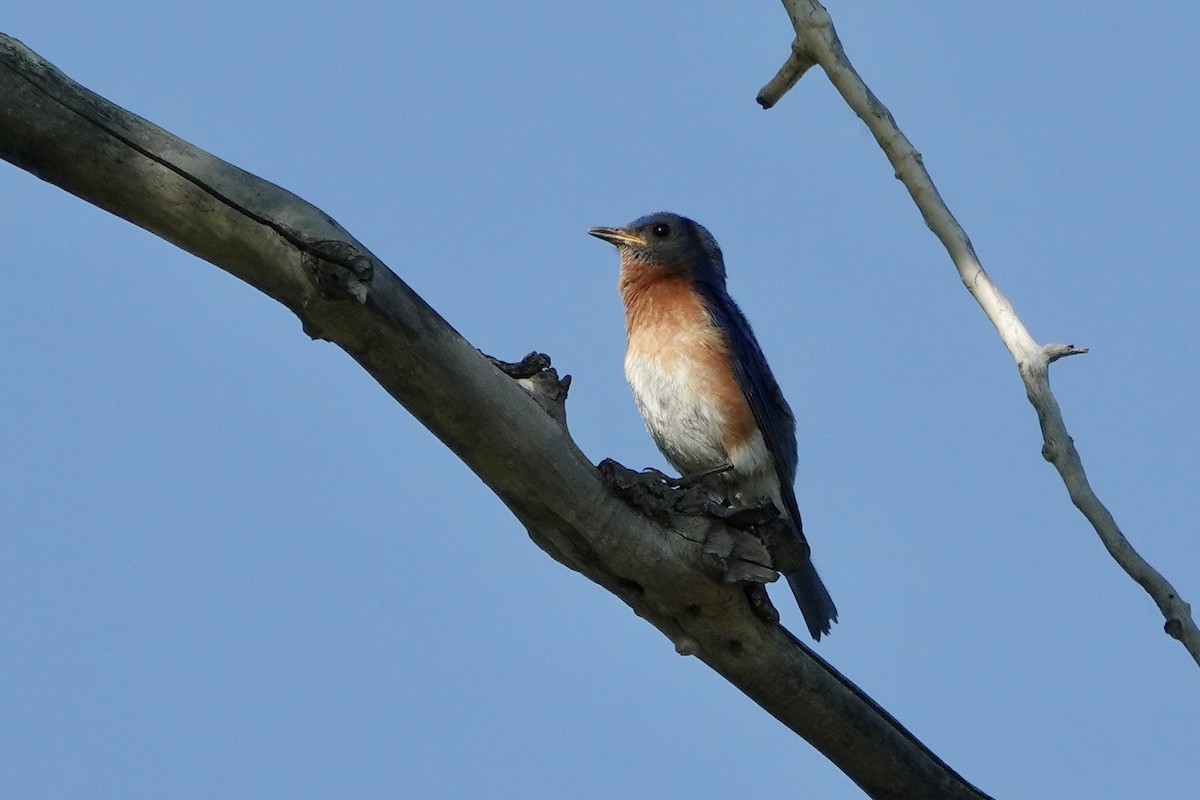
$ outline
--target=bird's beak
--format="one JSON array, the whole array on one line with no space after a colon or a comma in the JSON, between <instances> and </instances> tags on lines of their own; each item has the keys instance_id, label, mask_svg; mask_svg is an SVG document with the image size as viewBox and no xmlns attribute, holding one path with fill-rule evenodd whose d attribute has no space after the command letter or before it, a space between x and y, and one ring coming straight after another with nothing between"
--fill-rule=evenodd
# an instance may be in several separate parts
<instances>
[{"instance_id":1,"label":"bird's beak","mask_svg":"<svg viewBox=\"0 0 1200 800\"><path fill-rule=\"evenodd\" d=\"M624 229L607 227L595 227L588 230L588 234L608 242L616 246L643 246L647 243L643 238L630 233Z\"/></svg>"}]
</instances>

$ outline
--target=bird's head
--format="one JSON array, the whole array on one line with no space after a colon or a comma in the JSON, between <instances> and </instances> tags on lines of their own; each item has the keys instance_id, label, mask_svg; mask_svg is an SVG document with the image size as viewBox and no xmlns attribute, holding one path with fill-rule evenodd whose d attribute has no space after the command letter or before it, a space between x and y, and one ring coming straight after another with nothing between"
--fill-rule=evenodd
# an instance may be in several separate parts
<instances>
[{"instance_id":1,"label":"bird's head","mask_svg":"<svg viewBox=\"0 0 1200 800\"><path fill-rule=\"evenodd\" d=\"M615 245L626 268L635 269L642 267L661 270L722 286L726 280L722 253L714 238L704 227L688 218L668 212L659 212L642 217L623 227L598 227L588 230L589 234Z\"/></svg>"}]
</instances>

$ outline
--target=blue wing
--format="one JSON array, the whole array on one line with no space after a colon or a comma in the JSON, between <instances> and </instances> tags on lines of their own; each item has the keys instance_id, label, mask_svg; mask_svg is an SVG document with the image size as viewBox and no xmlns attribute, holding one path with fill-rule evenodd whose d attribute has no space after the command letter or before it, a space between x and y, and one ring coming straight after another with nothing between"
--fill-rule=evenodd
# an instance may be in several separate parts
<instances>
[{"instance_id":1,"label":"blue wing","mask_svg":"<svg viewBox=\"0 0 1200 800\"><path fill-rule=\"evenodd\" d=\"M797 536L803 541L802 523L793 487L797 465L797 448L794 416L779 387L746 318L724 288L702 281L695 281L695 289L704 299L710 315L726 334L729 342L736 379L748 402L766 445L774 460L787 513L795 523Z\"/></svg>"},{"instance_id":2,"label":"blue wing","mask_svg":"<svg viewBox=\"0 0 1200 800\"><path fill-rule=\"evenodd\" d=\"M794 536L808 549L793 485L797 466L797 450L794 415L783 396L748 322L723 286L697 279L694 288L704 299L709 313L728 338L736 379L747 400L766 445L774 460L786 511L794 523ZM811 635L817 640L829 633L832 623L837 621L837 609L809 557L800 567L785 576L800 608Z\"/></svg>"},{"instance_id":3,"label":"blue wing","mask_svg":"<svg viewBox=\"0 0 1200 800\"><path fill-rule=\"evenodd\" d=\"M794 536L808 549L793 486L797 464L797 449L794 417L778 386L747 320L721 284L717 286L702 280L694 282L695 289L704 299L709 313L728 338L736 379L747 400L770 453L775 461L781 496L794 526ZM836 607L809 558L799 567L785 576L801 610L810 634L817 640L829 632L838 615Z\"/></svg>"}]
</instances>

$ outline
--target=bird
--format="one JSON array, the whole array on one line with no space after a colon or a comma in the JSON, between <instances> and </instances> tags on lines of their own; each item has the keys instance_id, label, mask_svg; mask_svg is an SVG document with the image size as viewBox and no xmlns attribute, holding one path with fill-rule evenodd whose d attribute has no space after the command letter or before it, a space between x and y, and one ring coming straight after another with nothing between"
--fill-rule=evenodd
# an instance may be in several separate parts
<instances>
[{"instance_id":1,"label":"bird","mask_svg":"<svg viewBox=\"0 0 1200 800\"><path fill-rule=\"evenodd\" d=\"M618 285L625 311L627 346L623 370L648 431L665 458L684 478L709 476L726 502L749 506L771 502L790 525L792 534L809 554L794 489L798 458L794 415L782 393L746 317L727 291L724 257L714 237L699 223L674 213L660 212L642 217L623 227L593 227L587 233L616 246L621 260ZM785 575L813 639L819 641L837 620L837 609L808 554L801 566Z\"/></svg>"}]
</instances>

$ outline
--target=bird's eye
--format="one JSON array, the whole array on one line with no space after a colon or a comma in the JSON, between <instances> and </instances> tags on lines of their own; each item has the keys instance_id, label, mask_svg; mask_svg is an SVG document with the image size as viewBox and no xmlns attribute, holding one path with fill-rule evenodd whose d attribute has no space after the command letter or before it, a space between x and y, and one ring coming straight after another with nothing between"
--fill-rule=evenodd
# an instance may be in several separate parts
<instances>
[{"instance_id":1,"label":"bird's eye","mask_svg":"<svg viewBox=\"0 0 1200 800\"><path fill-rule=\"evenodd\" d=\"M657 238L665 238L669 236L671 232L670 226L664 223L660 223L653 226L650 233Z\"/></svg>"}]
</instances>

